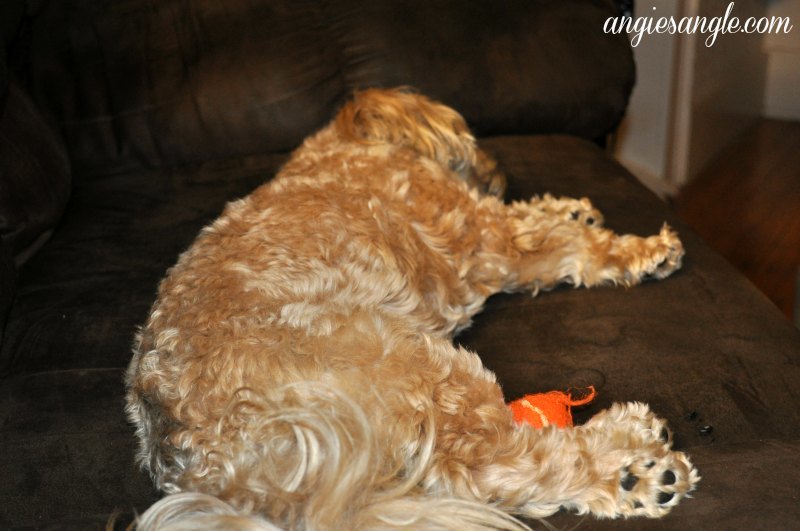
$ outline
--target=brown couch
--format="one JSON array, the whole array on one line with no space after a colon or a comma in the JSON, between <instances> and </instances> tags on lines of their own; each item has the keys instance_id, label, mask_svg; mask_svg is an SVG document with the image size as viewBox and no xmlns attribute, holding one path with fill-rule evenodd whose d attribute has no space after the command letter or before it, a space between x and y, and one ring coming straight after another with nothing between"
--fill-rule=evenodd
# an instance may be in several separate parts
<instances>
[{"instance_id":1,"label":"brown couch","mask_svg":"<svg viewBox=\"0 0 800 531\"><path fill-rule=\"evenodd\" d=\"M123 511L122 523L157 499L148 478L133 465L134 435L123 414L122 379L136 325L144 320L159 280L203 225L218 215L225 202L245 194L270 176L302 138L326 122L354 87L409 85L460 110L510 177L510 199L544 192L592 198L615 231L651 235L666 220L681 232L687 251L684 269L671 278L630 289L561 289L533 298L525 294L496 296L457 341L477 351L498 376L509 399L530 392L595 384L600 397L575 415L580 422L614 401L644 400L672 423L677 446L689 452L704 478L698 491L663 520L602 521L561 513L548 520L559 528L614 529L798 529L800 519L800 335L759 292L712 251L598 145L622 117L635 78L631 50L624 37L602 34L602 24L616 9L605 0L438 1L268 0L64 0L40 1L3 0L0 11L0 163L0 529L89 529L102 527L113 510Z\"/></svg>"}]
</instances>

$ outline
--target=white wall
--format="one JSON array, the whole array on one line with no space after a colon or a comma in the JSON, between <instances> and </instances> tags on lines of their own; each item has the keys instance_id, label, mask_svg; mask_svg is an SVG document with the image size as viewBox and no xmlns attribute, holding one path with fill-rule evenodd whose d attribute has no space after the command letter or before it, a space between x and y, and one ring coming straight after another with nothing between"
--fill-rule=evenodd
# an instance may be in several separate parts
<instances>
[{"instance_id":1,"label":"white wall","mask_svg":"<svg viewBox=\"0 0 800 531\"><path fill-rule=\"evenodd\" d=\"M686 93L676 95L676 111L683 111L687 123L675 128L672 147L673 162L669 177L673 185L681 187L693 179L744 131L753 125L762 113L766 62L762 49L763 36L759 34L736 33L732 34L720 34L712 46L705 46L706 35L691 35L682 37L691 48L692 64L678 64L677 76L691 76L691 85ZM686 2L688 16L715 17L725 13L730 0L690 0ZM766 14L763 0L736 0L733 15L742 20L750 17L761 18Z\"/></svg>"},{"instance_id":2,"label":"white wall","mask_svg":"<svg viewBox=\"0 0 800 531\"><path fill-rule=\"evenodd\" d=\"M794 27L789 34L768 34L763 41L763 48L767 56L766 85L764 99L764 115L770 118L793 120L800 120L800 0L769 0L767 7L767 16L790 17Z\"/></svg>"},{"instance_id":3,"label":"white wall","mask_svg":"<svg viewBox=\"0 0 800 531\"><path fill-rule=\"evenodd\" d=\"M637 66L637 82L632 95L626 118L617 134L615 156L645 184L661 195L672 194L698 174L763 113L766 106L773 113L800 106L800 8L800 0L735 0L733 15L744 21L747 17L790 16L797 25L792 33L792 44L765 42L760 34L719 34L711 48L705 45L706 35L664 34L644 35L640 43L633 51ZM634 16L675 17L705 16L710 18L724 15L731 0L637 0ZM774 69L776 80L766 90L765 80ZM770 68L764 51L765 46L770 47Z\"/></svg>"},{"instance_id":4,"label":"white wall","mask_svg":"<svg viewBox=\"0 0 800 531\"><path fill-rule=\"evenodd\" d=\"M669 158L668 150L671 124L674 75L672 66L675 59L676 37L668 34L644 35L633 51L637 79L625 117L617 133L615 147L615 155L622 164L648 186L661 194L672 192L667 177ZM654 0L646 2L640 0L635 3L634 18L642 16L678 16L678 3L674 0Z\"/></svg>"}]
</instances>

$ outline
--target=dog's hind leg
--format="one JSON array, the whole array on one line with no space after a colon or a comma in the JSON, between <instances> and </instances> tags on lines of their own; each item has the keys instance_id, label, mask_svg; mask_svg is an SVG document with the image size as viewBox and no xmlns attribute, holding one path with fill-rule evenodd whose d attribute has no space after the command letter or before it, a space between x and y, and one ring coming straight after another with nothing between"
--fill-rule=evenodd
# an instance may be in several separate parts
<instances>
[{"instance_id":1,"label":"dog's hind leg","mask_svg":"<svg viewBox=\"0 0 800 531\"><path fill-rule=\"evenodd\" d=\"M435 387L433 394L436 411L436 443L435 454L423 484L430 490L488 503L511 513L533 517L546 517L562 508L607 517L639 515L657 517L666 513L694 488L700 478L686 456L671 449L671 436L664 423L640 403L616 404L580 427L561 429L553 427L537 430L525 425L516 425L502 399L501 392L488 371L486 377L475 377L474 370L459 368L460 363L455 363L448 377ZM461 358L469 368L471 354L462 352Z\"/></svg>"},{"instance_id":2,"label":"dog's hind leg","mask_svg":"<svg viewBox=\"0 0 800 531\"><path fill-rule=\"evenodd\" d=\"M512 434L509 446L495 452L491 462L477 469L473 477L478 485L500 503L511 505L509 511L535 517L549 515L561 508L603 517L632 516L658 517L664 515L694 488L700 477L684 453L672 451L668 432L663 421L654 416L643 403L616 404L583 426L564 429L552 427L538 431L527 426L518 427Z\"/></svg>"}]
</instances>

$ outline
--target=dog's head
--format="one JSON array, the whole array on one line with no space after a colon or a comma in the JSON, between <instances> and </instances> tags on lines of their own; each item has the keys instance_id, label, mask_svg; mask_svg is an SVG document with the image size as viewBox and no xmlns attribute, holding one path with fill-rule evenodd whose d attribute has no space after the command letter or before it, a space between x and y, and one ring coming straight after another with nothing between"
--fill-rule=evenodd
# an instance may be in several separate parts
<instances>
[{"instance_id":1,"label":"dog's head","mask_svg":"<svg viewBox=\"0 0 800 531\"><path fill-rule=\"evenodd\" d=\"M340 135L349 140L370 144L389 143L408 147L452 170L471 185L480 187L483 191L498 195L502 194L505 182L491 157L479 151L463 117L453 109L406 88L389 89L369 89L354 93L354 98L342 108L337 117L334 125Z\"/></svg>"}]
</instances>

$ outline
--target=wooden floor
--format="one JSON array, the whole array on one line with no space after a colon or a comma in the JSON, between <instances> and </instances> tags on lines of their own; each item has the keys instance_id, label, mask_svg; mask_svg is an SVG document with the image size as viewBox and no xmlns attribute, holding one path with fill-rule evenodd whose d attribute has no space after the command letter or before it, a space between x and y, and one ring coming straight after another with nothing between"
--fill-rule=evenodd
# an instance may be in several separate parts
<instances>
[{"instance_id":1,"label":"wooden floor","mask_svg":"<svg viewBox=\"0 0 800 531\"><path fill-rule=\"evenodd\" d=\"M706 171L682 190L674 202L675 210L700 236L738 268L772 300L790 319L799 320L794 316L800 257L800 123L764 119L744 134Z\"/></svg>"}]
</instances>

